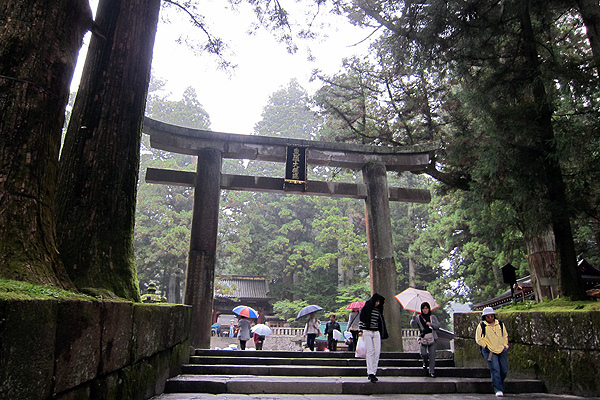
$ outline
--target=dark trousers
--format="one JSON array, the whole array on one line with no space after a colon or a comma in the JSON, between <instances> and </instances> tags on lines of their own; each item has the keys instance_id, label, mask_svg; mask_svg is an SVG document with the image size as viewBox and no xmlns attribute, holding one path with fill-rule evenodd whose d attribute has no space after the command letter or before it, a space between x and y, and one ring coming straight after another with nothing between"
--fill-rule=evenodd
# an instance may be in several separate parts
<instances>
[{"instance_id":1,"label":"dark trousers","mask_svg":"<svg viewBox=\"0 0 600 400\"><path fill-rule=\"evenodd\" d=\"M240 348L241 350L245 350L246 346L246 340L241 340L240 338Z\"/></svg>"},{"instance_id":2,"label":"dark trousers","mask_svg":"<svg viewBox=\"0 0 600 400\"><path fill-rule=\"evenodd\" d=\"M358 340L359 331L355 331L351 330L350 332L352 335L352 342L348 347L348 351L355 351L356 347L356 344Z\"/></svg>"},{"instance_id":3,"label":"dark trousers","mask_svg":"<svg viewBox=\"0 0 600 400\"><path fill-rule=\"evenodd\" d=\"M327 345L329 350L332 351L336 351L337 349L337 340L336 340L332 337L328 337L328 345Z\"/></svg>"},{"instance_id":4,"label":"dark trousers","mask_svg":"<svg viewBox=\"0 0 600 400\"><path fill-rule=\"evenodd\" d=\"M307 334L307 346L311 349L309 350L314 351L314 346L316 335L317 334Z\"/></svg>"}]
</instances>

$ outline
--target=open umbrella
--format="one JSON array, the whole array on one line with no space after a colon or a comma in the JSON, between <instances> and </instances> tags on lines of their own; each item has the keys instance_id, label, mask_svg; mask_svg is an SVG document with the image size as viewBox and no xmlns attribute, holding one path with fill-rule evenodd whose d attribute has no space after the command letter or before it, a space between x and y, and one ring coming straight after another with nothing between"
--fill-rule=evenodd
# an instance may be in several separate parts
<instances>
[{"instance_id":1,"label":"open umbrella","mask_svg":"<svg viewBox=\"0 0 600 400\"><path fill-rule=\"evenodd\" d=\"M416 288L409 288L395 296L405 310L414 311L419 313L421 312L420 307L423 302L428 302L433 310L440 307L439 306L433 297L428 291L415 289Z\"/></svg>"},{"instance_id":2,"label":"open umbrella","mask_svg":"<svg viewBox=\"0 0 600 400\"><path fill-rule=\"evenodd\" d=\"M235 314L249 318L258 318L259 315L258 312L250 307L246 306L240 306L236 307L232 310Z\"/></svg>"},{"instance_id":3,"label":"open umbrella","mask_svg":"<svg viewBox=\"0 0 600 400\"><path fill-rule=\"evenodd\" d=\"M348 309L353 309L357 308L358 309L362 309L364 306L365 302L363 301L355 301L351 303L345 308Z\"/></svg>"},{"instance_id":4,"label":"open umbrella","mask_svg":"<svg viewBox=\"0 0 600 400\"><path fill-rule=\"evenodd\" d=\"M297 315L296 319L299 319L305 316L310 314L310 313L322 310L322 307L321 307L317 305L310 305L306 307L305 307L299 311L298 315Z\"/></svg>"},{"instance_id":5,"label":"open umbrella","mask_svg":"<svg viewBox=\"0 0 600 400\"><path fill-rule=\"evenodd\" d=\"M258 324L254 326L253 326L251 330L252 332L257 334L261 336L266 336L271 335L272 331L269 326L268 326L264 324Z\"/></svg>"}]
</instances>

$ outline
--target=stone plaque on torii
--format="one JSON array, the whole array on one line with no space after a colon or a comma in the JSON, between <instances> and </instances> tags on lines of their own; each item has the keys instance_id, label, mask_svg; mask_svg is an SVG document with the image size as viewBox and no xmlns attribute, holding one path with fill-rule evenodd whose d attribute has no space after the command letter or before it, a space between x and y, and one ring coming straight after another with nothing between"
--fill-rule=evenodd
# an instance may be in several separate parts
<instances>
[{"instance_id":1,"label":"stone plaque on torii","mask_svg":"<svg viewBox=\"0 0 600 400\"><path fill-rule=\"evenodd\" d=\"M384 313L391 338L381 343L383 351L397 351L403 348L400 323L400 304L393 299L396 294L396 267L394 261L389 201L429 203L430 191L421 189L388 188L386 172L418 171L427 167L438 145L399 147L370 146L354 144L222 133L176 126L145 118L143 132L150 135L151 147L177 153L198 156L196 172L179 171L147 168L145 182L194 187L194 204L184 303L192 307L191 345L197 348L210 348L210 330L213 299L220 193L221 189L271 192L365 199L371 292L378 292L387 299ZM285 181L297 183L301 181L272 177L261 177L221 174L222 158L242 159L286 163L289 148L305 148L306 164L362 170L363 184L304 180L304 184L287 186Z\"/></svg>"}]
</instances>

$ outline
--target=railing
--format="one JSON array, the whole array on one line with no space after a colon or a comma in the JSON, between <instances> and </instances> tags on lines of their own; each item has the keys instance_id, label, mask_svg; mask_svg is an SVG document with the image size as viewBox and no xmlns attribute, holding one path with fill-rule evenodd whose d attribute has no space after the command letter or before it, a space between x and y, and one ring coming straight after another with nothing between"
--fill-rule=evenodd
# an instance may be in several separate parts
<instances>
[{"instance_id":1,"label":"railing","mask_svg":"<svg viewBox=\"0 0 600 400\"><path fill-rule=\"evenodd\" d=\"M281 327L274 327L270 329L272 329L272 333L273 335L282 336L303 336L304 328Z\"/></svg>"},{"instance_id":2,"label":"railing","mask_svg":"<svg viewBox=\"0 0 600 400\"><path fill-rule=\"evenodd\" d=\"M272 327L272 334L278 336L303 336L304 328L280 327ZM418 329L402 329L402 337L417 337L419 333Z\"/></svg>"}]
</instances>

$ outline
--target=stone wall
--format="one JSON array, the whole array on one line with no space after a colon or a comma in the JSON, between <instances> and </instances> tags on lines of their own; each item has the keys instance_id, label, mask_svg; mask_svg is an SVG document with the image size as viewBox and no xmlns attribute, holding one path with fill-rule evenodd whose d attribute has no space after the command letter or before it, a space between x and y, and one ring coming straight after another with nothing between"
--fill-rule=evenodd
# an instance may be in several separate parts
<instances>
[{"instance_id":1,"label":"stone wall","mask_svg":"<svg viewBox=\"0 0 600 400\"><path fill-rule=\"evenodd\" d=\"M563 393L587 396L597 396L600 391L600 320L600 312L573 312L498 312L498 318L504 322L509 336L509 374L507 379L514 377L527 377L540 379L544 381L549 391L553 393ZM476 327L481 320L481 313L454 314L455 339L454 344L456 365L464 367L475 366L487 366L474 339Z\"/></svg>"},{"instance_id":2,"label":"stone wall","mask_svg":"<svg viewBox=\"0 0 600 400\"><path fill-rule=\"evenodd\" d=\"M190 308L182 305L155 305L126 302L85 300L63 301L45 300L0 300L0 400L112 400L143 400L163 392L166 379L179 373L181 365L189 356Z\"/></svg>"}]
</instances>

